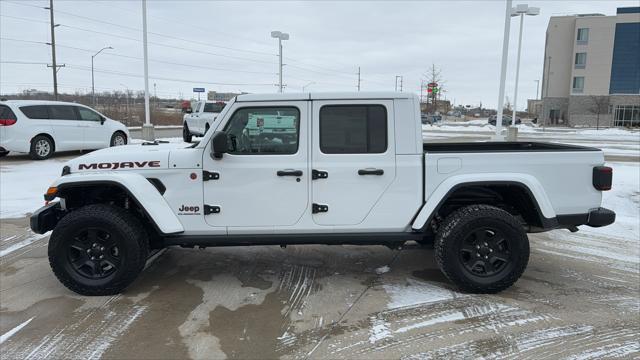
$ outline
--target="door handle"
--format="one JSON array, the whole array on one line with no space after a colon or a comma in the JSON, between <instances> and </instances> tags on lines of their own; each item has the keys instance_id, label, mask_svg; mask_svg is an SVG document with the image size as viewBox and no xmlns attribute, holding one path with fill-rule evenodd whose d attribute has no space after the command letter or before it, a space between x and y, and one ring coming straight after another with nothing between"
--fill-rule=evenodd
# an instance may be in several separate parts
<instances>
[{"instance_id":1,"label":"door handle","mask_svg":"<svg viewBox=\"0 0 640 360\"><path fill-rule=\"evenodd\" d=\"M359 171L358 169L358 174L362 176L367 175L372 175L381 176L384 174L384 170L382 169L360 169Z\"/></svg>"},{"instance_id":2,"label":"door handle","mask_svg":"<svg viewBox=\"0 0 640 360\"><path fill-rule=\"evenodd\" d=\"M303 171L301 170L281 170L277 171L277 176L292 176L299 177L303 175Z\"/></svg>"}]
</instances>

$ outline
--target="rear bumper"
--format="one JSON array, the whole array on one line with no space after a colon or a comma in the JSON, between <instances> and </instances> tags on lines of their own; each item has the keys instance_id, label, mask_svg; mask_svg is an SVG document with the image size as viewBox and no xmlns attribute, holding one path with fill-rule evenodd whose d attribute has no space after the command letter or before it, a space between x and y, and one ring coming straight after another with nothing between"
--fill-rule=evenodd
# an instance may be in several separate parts
<instances>
[{"instance_id":1,"label":"rear bumper","mask_svg":"<svg viewBox=\"0 0 640 360\"><path fill-rule=\"evenodd\" d=\"M30 218L30 227L32 231L39 234L43 234L53 229L65 212L62 210L59 202L54 202L49 204L42 207L32 214Z\"/></svg>"},{"instance_id":2,"label":"rear bumper","mask_svg":"<svg viewBox=\"0 0 640 360\"><path fill-rule=\"evenodd\" d=\"M573 227L581 225L587 225L593 227L601 227L609 225L615 222L616 215L614 211L604 208L596 208L585 214L561 215L557 216L558 227Z\"/></svg>"},{"instance_id":3,"label":"rear bumper","mask_svg":"<svg viewBox=\"0 0 640 360\"><path fill-rule=\"evenodd\" d=\"M604 208L599 208L591 211L589 214L588 220L586 224L592 227L600 227L609 225L615 222L616 216L615 212L611 210Z\"/></svg>"}]
</instances>

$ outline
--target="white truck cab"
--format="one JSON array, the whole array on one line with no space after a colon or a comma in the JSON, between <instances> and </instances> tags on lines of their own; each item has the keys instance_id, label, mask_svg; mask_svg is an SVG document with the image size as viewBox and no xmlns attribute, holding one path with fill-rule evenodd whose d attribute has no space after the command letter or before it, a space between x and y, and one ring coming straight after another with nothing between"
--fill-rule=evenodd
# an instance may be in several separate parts
<instances>
[{"instance_id":1,"label":"white truck cab","mask_svg":"<svg viewBox=\"0 0 640 360\"><path fill-rule=\"evenodd\" d=\"M199 143L181 149L153 142L123 149L101 150L70 161L45 195L50 204L33 213L30 227L40 234L52 229L49 255L54 272L65 285L78 293L94 295L120 292L140 273L149 248L301 244L383 244L395 249L410 240L435 246L436 258L444 274L466 292L496 292L511 286L524 271L530 252L526 233L562 228L576 231L578 225L603 226L614 222L616 213L600 207L603 191L610 189L612 173L599 149L545 143L513 142L423 144L418 98L411 93L355 93L241 95L228 104Z\"/></svg>"},{"instance_id":2,"label":"white truck cab","mask_svg":"<svg viewBox=\"0 0 640 360\"><path fill-rule=\"evenodd\" d=\"M224 102L202 101L197 101L192 103L192 106L183 117L183 140L186 142L191 142L193 136L203 136L209 129L218 115L226 105Z\"/></svg>"}]
</instances>

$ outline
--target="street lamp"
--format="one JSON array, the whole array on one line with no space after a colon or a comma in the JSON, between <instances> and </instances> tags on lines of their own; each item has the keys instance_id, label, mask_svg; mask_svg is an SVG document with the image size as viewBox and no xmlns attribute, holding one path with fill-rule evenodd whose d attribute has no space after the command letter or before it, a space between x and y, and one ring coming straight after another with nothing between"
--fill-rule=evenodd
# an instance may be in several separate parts
<instances>
[{"instance_id":1,"label":"street lamp","mask_svg":"<svg viewBox=\"0 0 640 360\"><path fill-rule=\"evenodd\" d=\"M279 92L282 93L283 91L282 73L283 69L282 46L282 41L285 40L289 40L289 34L278 31L272 31L271 33L271 37L273 38L277 38L278 40L279 52Z\"/></svg>"},{"instance_id":2,"label":"street lamp","mask_svg":"<svg viewBox=\"0 0 640 360\"><path fill-rule=\"evenodd\" d=\"M95 108L95 96L94 77L94 58L104 50L109 49L114 49L110 46L101 49L95 54L91 56L91 67L92 87L92 99L93 105Z\"/></svg>"},{"instance_id":3,"label":"street lamp","mask_svg":"<svg viewBox=\"0 0 640 360\"><path fill-rule=\"evenodd\" d=\"M524 15L532 16L536 16L540 14L540 8L536 7L530 7L526 4L519 4L512 8L511 17L520 16L520 24L519 37L517 58L516 73L515 85L514 102L512 122L511 126L514 126L516 122L517 102L518 91L519 73L520 69L521 47L522 37L523 33L523 29Z\"/></svg>"}]
</instances>

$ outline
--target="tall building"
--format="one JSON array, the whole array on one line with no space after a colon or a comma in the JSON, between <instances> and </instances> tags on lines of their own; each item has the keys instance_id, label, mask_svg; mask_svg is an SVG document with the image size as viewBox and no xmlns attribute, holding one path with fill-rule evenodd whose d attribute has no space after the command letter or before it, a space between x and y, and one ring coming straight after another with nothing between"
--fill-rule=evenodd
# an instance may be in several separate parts
<instances>
[{"instance_id":1,"label":"tall building","mask_svg":"<svg viewBox=\"0 0 640 360\"><path fill-rule=\"evenodd\" d=\"M542 104L538 113L539 123L544 122L549 125L560 124L575 126L584 125L595 126L597 121L601 126L640 126L640 7L618 8L616 16L606 16L602 14L588 14L551 17L547 28L546 37L542 90Z\"/></svg>"}]
</instances>

